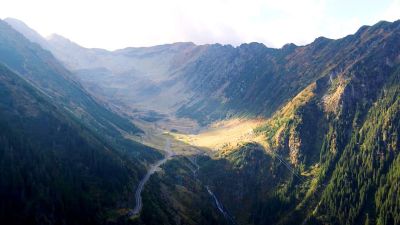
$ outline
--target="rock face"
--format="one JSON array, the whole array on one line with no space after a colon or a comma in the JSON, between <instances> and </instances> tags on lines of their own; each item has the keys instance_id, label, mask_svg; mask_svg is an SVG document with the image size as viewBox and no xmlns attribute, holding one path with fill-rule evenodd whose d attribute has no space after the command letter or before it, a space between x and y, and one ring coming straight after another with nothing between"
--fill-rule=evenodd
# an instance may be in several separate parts
<instances>
[{"instance_id":1,"label":"rock face","mask_svg":"<svg viewBox=\"0 0 400 225\"><path fill-rule=\"evenodd\" d=\"M394 211L400 206L390 198L400 193L395 187L398 183L398 175L400 116L399 112L400 74L400 64L386 63L396 61L400 53L400 22L391 23L381 22L374 26L361 28L356 34L337 41L330 41L330 45L336 46L336 53L343 51L341 47L345 48L346 55L338 56L335 64L329 64L313 83L314 88L306 88L274 114L257 132L264 133L271 149L274 156L269 173L281 179L271 180L268 187L263 184L264 176L254 175L247 166L255 164L245 157L239 160L233 155L243 151L243 148L221 157L235 167L222 167L215 175L211 176L212 168L203 166L203 173L208 175L205 179L214 185L215 193L220 196L228 210L233 211L239 224L395 224L400 222L399 213ZM233 202L229 191L221 187L236 187L238 193L244 193L250 185L258 192L248 193ZM251 206L244 211L255 213L247 215L236 209L238 203ZM219 161L207 160L206 165L223 164ZM314 52L326 51L326 47ZM241 181L246 176L252 177ZM251 181L254 177L258 177L255 181Z\"/></svg>"}]
</instances>

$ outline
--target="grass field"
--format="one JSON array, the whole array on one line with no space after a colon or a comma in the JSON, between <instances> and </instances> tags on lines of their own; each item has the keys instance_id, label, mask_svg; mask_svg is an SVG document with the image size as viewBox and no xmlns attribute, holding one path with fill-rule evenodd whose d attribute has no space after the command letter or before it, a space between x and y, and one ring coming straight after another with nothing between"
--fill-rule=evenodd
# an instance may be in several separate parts
<instances>
[{"instance_id":1,"label":"grass field","mask_svg":"<svg viewBox=\"0 0 400 225\"><path fill-rule=\"evenodd\" d=\"M184 143L204 149L207 149L213 151L226 151L235 148L240 145L247 142L255 142L260 144L266 146L263 135L258 135L253 132L254 128L256 128L266 122L262 119L252 119L236 118L234 119L226 120L217 122L210 125L208 129L206 129L198 134L193 134L171 133L176 139Z\"/></svg>"}]
</instances>

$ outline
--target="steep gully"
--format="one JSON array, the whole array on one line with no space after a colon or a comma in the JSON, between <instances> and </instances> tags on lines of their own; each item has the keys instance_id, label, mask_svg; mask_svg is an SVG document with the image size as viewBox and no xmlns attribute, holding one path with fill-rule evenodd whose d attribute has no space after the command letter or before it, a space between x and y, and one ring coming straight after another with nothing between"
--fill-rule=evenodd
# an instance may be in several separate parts
<instances>
[{"instance_id":1,"label":"steep gully","mask_svg":"<svg viewBox=\"0 0 400 225\"><path fill-rule=\"evenodd\" d=\"M214 200L215 206L216 206L218 210L228 222L230 224L236 225L236 223L234 219L226 210L223 205L212 191L208 185L205 185L205 189L206 188L208 193L212 198ZM188 157L187 158L195 168L189 168L192 170L193 174L193 176L197 177L197 173L200 168L201 167L197 164L197 160L196 156L192 158Z\"/></svg>"}]
</instances>

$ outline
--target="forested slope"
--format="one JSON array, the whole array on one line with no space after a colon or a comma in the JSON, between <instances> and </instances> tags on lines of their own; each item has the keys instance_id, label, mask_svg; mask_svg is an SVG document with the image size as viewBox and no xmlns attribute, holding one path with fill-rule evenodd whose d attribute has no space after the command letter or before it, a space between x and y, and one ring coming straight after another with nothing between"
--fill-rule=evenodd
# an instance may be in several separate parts
<instances>
[{"instance_id":1,"label":"forested slope","mask_svg":"<svg viewBox=\"0 0 400 225\"><path fill-rule=\"evenodd\" d=\"M131 207L134 187L143 171L142 167L137 164L138 160L126 153L116 150L69 113L56 104L52 103L50 99L3 65L0 65L0 178L0 195L2 200L0 204L0 217L3 224L103 224L109 219L107 215L115 210L125 207ZM144 147L140 147L144 151L153 151Z\"/></svg>"},{"instance_id":2,"label":"forested slope","mask_svg":"<svg viewBox=\"0 0 400 225\"><path fill-rule=\"evenodd\" d=\"M399 113L400 70L399 51L400 30L399 23L386 23L382 22L372 27L361 29L358 35L366 46L354 48L358 51L369 53L357 59L335 76L329 73L311 84L281 108L262 126L254 131L265 135L267 145L260 156L254 157L254 151L263 147L246 144L219 156L220 160L204 160L202 172L205 180L213 185L215 191L230 210L235 213L237 221L242 224L399 224L398 202L396 197L400 194L397 185L400 122ZM248 214L238 209L238 205L246 206Z\"/></svg>"}]
</instances>

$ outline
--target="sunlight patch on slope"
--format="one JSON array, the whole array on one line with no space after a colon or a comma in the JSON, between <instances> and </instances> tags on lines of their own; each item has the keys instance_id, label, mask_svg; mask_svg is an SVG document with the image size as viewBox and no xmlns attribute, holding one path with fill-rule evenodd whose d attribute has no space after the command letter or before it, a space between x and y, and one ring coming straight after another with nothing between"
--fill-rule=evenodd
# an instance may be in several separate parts
<instances>
[{"instance_id":1,"label":"sunlight patch on slope","mask_svg":"<svg viewBox=\"0 0 400 225\"><path fill-rule=\"evenodd\" d=\"M249 142L256 142L262 145L265 145L264 138L259 135L256 135L253 130L265 122L265 119L252 119L237 118L233 119L225 120L211 124L208 129L198 134L193 134L189 135L176 133L171 134L178 140L182 141L191 145L212 150L213 151L228 151L232 149L236 148L242 144Z\"/></svg>"},{"instance_id":2,"label":"sunlight patch on slope","mask_svg":"<svg viewBox=\"0 0 400 225\"><path fill-rule=\"evenodd\" d=\"M296 110L304 105L312 99L315 95L314 91L316 87L315 82L307 87L284 106L270 119L257 119L237 118L216 122L212 124L204 131L197 134L191 134L171 133L178 140L191 145L202 148L223 153L237 148L246 143L253 142L260 144L268 151L278 144L284 135L285 135L288 122L295 119Z\"/></svg>"},{"instance_id":3,"label":"sunlight patch on slope","mask_svg":"<svg viewBox=\"0 0 400 225\"><path fill-rule=\"evenodd\" d=\"M324 110L327 113L332 112L330 113L335 113L338 111L341 98L344 92L346 86L349 81L342 78L343 77L338 77L338 78L332 81L332 86L328 92L323 98L323 102Z\"/></svg>"},{"instance_id":4,"label":"sunlight patch on slope","mask_svg":"<svg viewBox=\"0 0 400 225\"><path fill-rule=\"evenodd\" d=\"M297 110L308 103L315 95L314 90L315 92L316 84L312 83L303 90L284 106L274 114L271 118L267 120L262 124L258 126L254 129L255 133L264 135L268 145L266 146L277 147L287 134L289 127L288 127L294 120L298 119L296 115Z\"/></svg>"}]
</instances>

